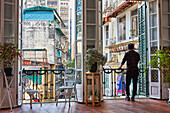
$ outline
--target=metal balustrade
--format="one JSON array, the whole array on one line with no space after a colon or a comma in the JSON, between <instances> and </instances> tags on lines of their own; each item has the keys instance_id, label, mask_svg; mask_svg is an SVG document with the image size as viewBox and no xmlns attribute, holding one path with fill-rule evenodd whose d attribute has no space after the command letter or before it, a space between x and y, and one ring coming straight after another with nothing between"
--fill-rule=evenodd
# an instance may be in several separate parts
<instances>
[{"instance_id":1,"label":"metal balustrade","mask_svg":"<svg viewBox=\"0 0 170 113\"><path fill-rule=\"evenodd\" d=\"M42 102L51 101L56 101L57 95L57 93L56 93L59 87L64 84L64 73L65 69L44 69L28 70L24 70L23 68L22 75L22 81L23 89L29 89L38 90L42 95ZM23 93L23 102L25 103L29 102L29 96L25 93ZM36 93L33 98L34 101L32 102L37 102L38 100L38 96ZM63 98L65 97L61 97L59 98Z\"/></svg>"},{"instance_id":2,"label":"metal balustrade","mask_svg":"<svg viewBox=\"0 0 170 113\"><path fill-rule=\"evenodd\" d=\"M124 68L120 69L107 68L103 68L103 96L106 97L116 97L125 96L126 94L126 75L127 69ZM149 82L147 78L149 77L141 77L143 76L141 75L146 75L148 76L147 71L146 69L139 69L139 74L140 72L139 76L137 89L137 94L138 98L141 94L141 96L145 96L146 97L148 93L144 94L143 93L141 90L144 87L148 87L148 82ZM141 80L140 78L145 78L145 80L143 79ZM146 89L148 88L144 88Z\"/></svg>"}]
</instances>

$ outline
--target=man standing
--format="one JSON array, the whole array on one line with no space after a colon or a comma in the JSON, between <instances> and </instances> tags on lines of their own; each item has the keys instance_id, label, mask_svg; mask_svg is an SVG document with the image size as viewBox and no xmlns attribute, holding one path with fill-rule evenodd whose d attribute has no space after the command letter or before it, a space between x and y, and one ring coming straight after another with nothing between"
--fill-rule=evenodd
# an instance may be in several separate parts
<instances>
[{"instance_id":1,"label":"man standing","mask_svg":"<svg viewBox=\"0 0 170 113\"><path fill-rule=\"evenodd\" d=\"M140 57L138 53L134 51L134 44L130 43L129 45L128 43L128 50L129 50L125 55L119 68L120 70L121 68L127 60L127 67L126 82L126 93L127 95L126 100L129 101L130 101L130 96L129 98L130 93L129 92L129 88L131 81L132 78L133 80L133 92L131 100L134 101L134 98L136 94L137 88L137 83L139 71L138 70L138 63L140 59Z\"/></svg>"}]
</instances>

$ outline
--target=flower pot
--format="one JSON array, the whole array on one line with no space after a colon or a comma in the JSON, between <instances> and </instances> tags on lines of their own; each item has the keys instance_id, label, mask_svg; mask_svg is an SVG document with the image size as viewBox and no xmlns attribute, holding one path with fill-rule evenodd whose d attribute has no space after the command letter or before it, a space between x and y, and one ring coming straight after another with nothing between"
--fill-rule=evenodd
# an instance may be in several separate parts
<instances>
[{"instance_id":1,"label":"flower pot","mask_svg":"<svg viewBox=\"0 0 170 113\"><path fill-rule=\"evenodd\" d=\"M13 76L12 73L12 68L4 68L4 73L5 71L6 76Z\"/></svg>"},{"instance_id":2,"label":"flower pot","mask_svg":"<svg viewBox=\"0 0 170 113\"><path fill-rule=\"evenodd\" d=\"M96 72L97 70L97 62L95 62L91 67L90 72Z\"/></svg>"}]
</instances>

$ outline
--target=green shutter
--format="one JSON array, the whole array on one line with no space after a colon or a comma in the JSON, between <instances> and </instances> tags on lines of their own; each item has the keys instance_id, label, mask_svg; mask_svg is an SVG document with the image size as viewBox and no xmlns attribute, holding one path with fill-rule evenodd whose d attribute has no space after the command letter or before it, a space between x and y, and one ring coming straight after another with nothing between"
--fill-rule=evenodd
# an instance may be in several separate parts
<instances>
[{"instance_id":1,"label":"green shutter","mask_svg":"<svg viewBox=\"0 0 170 113\"><path fill-rule=\"evenodd\" d=\"M139 50L140 58L139 67L140 69L144 69L144 67L147 67L147 24L146 3L144 3L139 9L138 7L138 12L139 28ZM148 74L146 73L139 73L139 94L142 95L148 95Z\"/></svg>"}]
</instances>

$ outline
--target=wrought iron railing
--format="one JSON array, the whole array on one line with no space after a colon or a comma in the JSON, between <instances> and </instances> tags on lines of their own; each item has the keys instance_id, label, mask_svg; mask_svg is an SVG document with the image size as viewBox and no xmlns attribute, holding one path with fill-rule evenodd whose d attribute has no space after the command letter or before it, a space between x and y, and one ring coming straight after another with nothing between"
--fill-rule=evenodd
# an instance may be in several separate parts
<instances>
[{"instance_id":1,"label":"wrought iron railing","mask_svg":"<svg viewBox=\"0 0 170 113\"><path fill-rule=\"evenodd\" d=\"M25 102L26 103L29 99L30 98L28 94L24 93L24 89L30 89L37 90L42 94L42 98L41 96L43 102L48 101L56 101L57 93L56 93L59 87L64 84L64 79L63 81L64 73L65 69L43 69L29 70L25 70L23 69L22 73L22 77L23 93L23 102ZM34 102L38 101L38 94L35 94L33 97Z\"/></svg>"},{"instance_id":2,"label":"wrought iron railing","mask_svg":"<svg viewBox=\"0 0 170 113\"><path fill-rule=\"evenodd\" d=\"M107 68L103 68L103 96L106 97L110 97L125 96L126 94L126 75L127 69L119 69ZM141 94L145 96L146 96L147 96L148 92L146 91L145 95L142 92L144 91L141 89L146 89L148 88L143 88L144 87L148 87L148 77L144 76L147 75L147 70L145 69L139 69L139 77L138 82L137 95L139 96ZM141 86L142 88L140 88Z\"/></svg>"}]
</instances>

